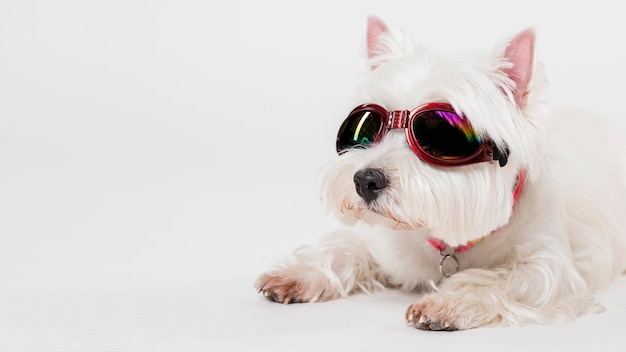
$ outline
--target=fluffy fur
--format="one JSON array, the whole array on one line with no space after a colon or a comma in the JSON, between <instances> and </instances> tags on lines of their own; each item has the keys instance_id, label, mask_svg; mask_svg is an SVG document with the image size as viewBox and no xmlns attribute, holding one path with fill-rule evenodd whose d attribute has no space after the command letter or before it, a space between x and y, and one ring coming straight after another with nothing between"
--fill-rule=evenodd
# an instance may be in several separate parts
<instances>
[{"instance_id":1,"label":"fluffy fur","mask_svg":"<svg viewBox=\"0 0 626 352\"><path fill-rule=\"evenodd\" d=\"M507 165L501 167L496 163L481 163L458 167L436 167L421 160L411 151L402 130L391 130L382 141L365 149L354 149L340 155L325 171L321 190L324 203L350 226L325 236L317 244L300 248L290 257L259 277L255 287L271 300L284 303L325 301L345 297L356 292L372 293L390 287L422 291L405 313L407 323L420 329L451 330L481 327L552 323L572 320L581 314L602 309L592 295L626 269L626 170L625 145L619 139L623 132L599 117L577 109L551 110L546 99L547 83L541 66L534 61L534 31L529 29L505 40L487 55L473 54L442 57L414 44L406 33L390 27L375 17L368 20L367 42L370 71L365 74L359 86L359 103L376 103L389 110L412 109L427 102L447 102L469 119L476 130L511 151ZM353 177L356 172L368 168L380 169L390 181L374 202L366 202L356 193ZM439 271L440 253L429 244L428 238L438 238L451 247L482 239L466 252L456 254L461 270L446 279ZM524 171L523 189L516 203L512 196L520 170Z\"/></svg>"}]
</instances>

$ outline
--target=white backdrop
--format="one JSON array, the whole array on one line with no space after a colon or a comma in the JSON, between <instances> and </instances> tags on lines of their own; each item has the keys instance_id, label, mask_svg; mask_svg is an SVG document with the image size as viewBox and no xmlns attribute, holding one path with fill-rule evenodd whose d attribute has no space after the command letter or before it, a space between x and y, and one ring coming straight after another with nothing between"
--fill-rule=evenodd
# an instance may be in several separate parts
<instances>
[{"instance_id":1,"label":"white backdrop","mask_svg":"<svg viewBox=\"0 0 626 352\"><path fill-rule=\"evenodd\" d=\"M0 1L0 351L302 350L449 349L457 347L516 350L617 349L626 316L626 282L622 280L600 295L609 308L606 314L587 316L567 326L517 329L485 329L453 334L425 333L403 326L403 311L415 297L397 292L322 304L284 306L267 303L252 290L253 280L276 258L336 227L338 223L321 209L315 185L321 167L334 157L334 137L342 117L352 106L353 84L363 62L365 20L371 13L411 29L422 42L442 50L489 49L501 39L531 25L537 32L537 55L545 64L551 81L552 103L580 106L624 122L626 115L620 107L625 98L626 26L619 1L557 2L535 1L246 1Z\"/></svg>"}]
</instances>

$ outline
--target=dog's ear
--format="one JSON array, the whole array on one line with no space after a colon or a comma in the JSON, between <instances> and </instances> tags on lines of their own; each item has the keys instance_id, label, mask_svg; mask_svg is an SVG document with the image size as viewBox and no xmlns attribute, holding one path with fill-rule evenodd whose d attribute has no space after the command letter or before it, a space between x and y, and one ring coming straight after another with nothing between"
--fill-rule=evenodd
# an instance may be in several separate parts
<instances>
[{"instance_id":1,"label":"dog's ear","mask_svg":"<svg viewBox=\"0 0 626 352\"><path fill-rule=\"evenodd\" d=\"M386 24L379 18L374 16L369 16L367 23L367 49L368 57L370 60L380 54L385 52L385 46L381 43L380 36L384 33L388 32L389 30ZM374 69L378 66L375 64L371 64L371 69Z\"/></svg>"},{"instance_id":2,"label":"dog's ear","mask_svg":"<svg viewBox=\"0 0 626 352\"><path fill-rule=\"evenodd\" d=\"M519 108L523 108L526 103L526 97L528 93L528 86L531 79L533 69L535 38L535 33L533 29L529 28L517 34L509 43L505 50L504 59L511 63L513 66L502 70L515 84L513 92L514 99Z\"/></svg>"}]
</instances>

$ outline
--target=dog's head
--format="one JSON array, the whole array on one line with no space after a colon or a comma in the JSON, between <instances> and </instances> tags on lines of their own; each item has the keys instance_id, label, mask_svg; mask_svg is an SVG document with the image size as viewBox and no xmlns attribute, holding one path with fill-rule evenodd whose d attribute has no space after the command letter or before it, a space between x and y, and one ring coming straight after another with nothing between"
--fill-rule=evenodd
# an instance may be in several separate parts
<instances>
[{"instance_id":1,"label":"dog's head","mask_svg":"<svg viewBox=\"0 0 626 352\"><path fill-rule=\"evenodd\" d=\"M322 196L328 207L337 211L344 222L351 223L359 220L400 229L424 229L451 245L463 244L484 236L509 222L515 200L513 195L521 169L530 181L537 177L544 148L541 119L546 115L545 80L534 62L534 31L526 30L496 46L491 55L466 54L449 57L436 55L413 43L406 34L373 17L368 20L367 36L368 70L359 84L359 105L341 126L338 138L339 157L329 165L323 177ZM368 132L364 130L369 121L373 121Z\"/></svg>"}]
</instances>

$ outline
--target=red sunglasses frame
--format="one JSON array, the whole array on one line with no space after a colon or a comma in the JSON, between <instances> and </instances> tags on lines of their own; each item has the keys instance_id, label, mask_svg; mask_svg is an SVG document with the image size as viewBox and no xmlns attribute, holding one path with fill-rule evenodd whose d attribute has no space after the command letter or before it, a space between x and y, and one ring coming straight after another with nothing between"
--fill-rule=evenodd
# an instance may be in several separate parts
<instances>
[{"instance_id":1,"label":"red sunglasses frame","mask_svg":"<svg viewBox=\"0 0 626 352\"><path fill-rule=\"evenodd\" d=\"M450 104L436 102L422 105L412 110L401 110L389 111L379 105L373 104L363 104L358 106L351 111L348 116L365 111L373 112L382 119L380 128L372 144L381 141L391 129L404 129L406 134L407 141L412 150L421 160L437 166L448 167L462 166L472 164L484 162L491 162L495 160L499 160L502 167L506 164L508 156L508 149L503 153L496 148L494 143L489 139L481 136L482 139L481 144L477 150L469 156L458 158L439 158L428 153L420 146L413 130L408 126L412 126L414 120L422 113L430 111L444 111L458 114ZM339 147L339 134L337 137L337 147ZM339 153L343 152L337 148Z\"/></svg>"}]
</instances>

